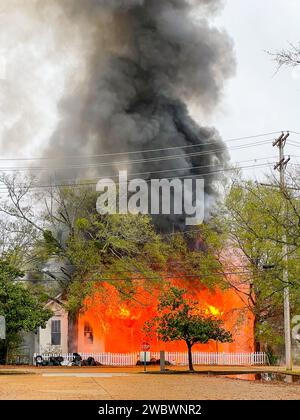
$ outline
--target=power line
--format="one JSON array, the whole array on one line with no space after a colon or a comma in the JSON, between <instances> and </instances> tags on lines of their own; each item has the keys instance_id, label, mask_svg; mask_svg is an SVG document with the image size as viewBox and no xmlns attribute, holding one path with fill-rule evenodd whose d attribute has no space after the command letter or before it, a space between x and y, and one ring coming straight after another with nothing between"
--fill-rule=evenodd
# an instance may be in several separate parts
<instances>
[{"instance_id":1,"label":"power line","mask_svg":"<svg viewBox=\"0 0 300 420\"><path fill-rule=\"evenodd\" d=\"M209 278L213 276L219 276L223 277L227 275L234 275L251 274L250 272L243 271L239 272L230 272L214 273L210 275L204 275L200 274L196 275L179 275L173 272L172 275L166 276L159 274L156 278L155 276L151 277L140 275L142 276L136 277L130 277L130 279L125 277L121 278L109 278L111 277L106 278L100 277L97 279L90 279L85 282L98 282L121 281L136 281L153 280L157 280L160 276L164 279L189 279L187 278L196 279ZM35 282L39 281L44 282L57 282L63 280L63 279L56 280L51 278L47 279L34 279L29 278L25 279L20 279L17 281L24 282Z\"/></svg>"},{"instance_id":2,"label":"power line","mask_svg":"<svg viewBox=\"0 0 300 420\"><path fill-rule=\"evenodd\" d=\"M271 163L266 163L254 165L242 166L237 168L235 167L231 167L224 169L212 171L206 173L196 174L191 174L184 176L180 176L166 177L169 179L192 179L190 178L196 179L200 177L203 177L211 175L215 175L221 173L229 172L233 171L237 169L252 169L260 167L267 167L271 166L276 162L269 162ZM97 185L97 182L92 182L89 181L85 182L73 183L42 185L37 186L33 186L29 189L41 189L57 187L84 187ZM149 183L152 181L149 179L144 179L145 182ZM116 183L117 187L121 183ZM173 172L170 170L166 172ZM7 189L5 191L1 190L6 193ZM132 174L128 174L129 177Z\"/></svg>"},{"instance_id":3,"label":"power line","mask_svg":"<svg viewBox=\"0 0 300 420\"><path fill-rule=\"evenodd\" d=\"M289 145L291 145L291 146L299 148L300 146L300 144L292 141L289 141Z\"/></svg>"},{"instance_id":4,"label":"power line","mask_svg":"<svg viewBox=\"0 0 300 420\"><path fill-rule=\"evenodd\" d=\"M219 164L209 165L203 165L191 167L192 166L181 168L176 168L168 169L157 171L151 171L151 174L158 174L172 172L191 170L207 168L216 168L221 165L226 166L220 162ZM247 160L237 162L233 162L233 164L237 165L245 163L254 162L271 159L276 159L276 156L269 156L269 157L249 159ZM129 177L135 176L148 175L149 171L145 172L128 173ZM115 175L111 174L107 175L100 174L101 178L119 178L119 175ZM65 179L60 182L65 183L76 183L76 179ZM92 178L85 181L97 181L98 183L99 178ZM46 188L56 185L52 184L51 185L41 186L36 187ZM22 187L26 184L17 184L16 186ZM81 181L84 183L84 180ZM1 186L0 189L1 191Z\"/></svg>"},{"instance_id":5,"label":"power line","mask_svg":"<svg viewBox=\"0 0 300 420\"><path fill-rule=\"evenodd\" d=\"M153 149L148 149L136 151L129 151L110 153L87 155L68 156L62 157L43 157L9 158L0 158L0 161L20 161L43 160L48 160L73 159L90 159L100 157L108 157L126 155L144 153L151 153L155 152L173 150L194 148L197 147L201 147L214 144L222 139L217 139L211 142L206 142L193 145L179 146L170 147ZM250 139L259 138L280 133L280 131L272 132L250 136L240 137L224 140L224 142L232 142Z\"/></svg>"},{"instance_id":6,"label":"power line","mask_svg":"<svg viewBox=\"0 0 300 420\"><path fill-rule=\"evenodd\" d=\"M206 156L215 153L227 151L229 149L225 146L221 148L198 152L182 155L172 155L149 158L125 161L116 161L92 163L87 164L58 167L0 167L1 171L13 172L15 171L19 172L24 171L47 171L60 170L64 171L68 170L77 169L88 168L105 167L113 165L130 165L135 164L166 161L180 159L186 159L191 157L202 156ZM249 148L255 147L269 143L270 140L264 140L266 141L252 143L245 145L237 146L230 149L231 150L241 150Z\"/></svg>"},{"instance_id":7,"label":"power line","mask_svg":"<svg viewBox=\"0 0 300 420\"><path fill-rule=\"evenodd\" d=\"M20 270L24 273L35 273L44 274L48 276L50 274L61 274L65 275L66 274L62 271L54 270L50 270L50 269L45 271L36 269L32 268L34 269ZM131 275L136 274L144 274L142 273L144 272L133 269L131 270L116 270L116 274L122 273L126 273ZM175 260L166 264L169 266L179 267L180 269L184 269L183 262L178 260ZM239 269L246 268L243 272L248 273L250 272L250 266L248 265L236 265L238 266L234 266L234 268ZM99 269L101 267L98 265L92 265L88 267L91 269L95 268ZM173 275L177 273L169 271L164 273L166 274ZM76 269L84 268L86 268L81 265L76 265ZM156 265L160 266L162 264L158 262L156 263L151 263L151 265ZM239 271L231 272L231 274L235 273L242 273ZM91 274L95 274L95 271L90 271ZM297 259L299 260L300 258L294 258L295 260ZM188 275L188 272L184 273ZM225 272L221 274L226 274L226 272ZM196 275L196 274L193 274L192 276ZM255 271L259 271L258 269ZM199 276L199 274L197 274L197 276Z\"/></svg>"}]
</instances>

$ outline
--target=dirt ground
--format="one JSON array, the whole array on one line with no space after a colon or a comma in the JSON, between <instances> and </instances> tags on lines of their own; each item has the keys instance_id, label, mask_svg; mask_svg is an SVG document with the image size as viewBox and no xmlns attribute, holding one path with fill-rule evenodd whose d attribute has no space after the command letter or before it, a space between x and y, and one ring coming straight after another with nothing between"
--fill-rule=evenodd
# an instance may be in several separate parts
<instances>
[{"instance_id":1,"label":"dirt ground","mask_svg":"<svg viewBox=\"0 0 300 420\"><path fill-rule=\"evenodd\" d=\"M278 383L272 384L217 377L205 374L201 375L177 374L167 375L143 374L141 368L39 368L11 368L9 369L0 369L0 399L19 400L97 400L151 400L158 399L211 400L215 399L228 400L259 399L266 400L270 399L285 400L300 400L300 385L284 384ZM244 370L238 367L237 371Z\"/></svg>"}]
</instances>

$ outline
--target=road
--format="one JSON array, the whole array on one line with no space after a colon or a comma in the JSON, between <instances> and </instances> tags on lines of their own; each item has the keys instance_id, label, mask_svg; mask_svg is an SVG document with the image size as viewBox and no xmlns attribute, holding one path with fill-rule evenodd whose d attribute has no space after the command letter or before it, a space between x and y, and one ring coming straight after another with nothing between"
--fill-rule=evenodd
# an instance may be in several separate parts
<instances>
[{"instance_id":1,"label":"road","mask_svg":"<svg viewBox=\"0 0 300 420\"><path fill-rule=\"evenodd\" d=\"M42 400L116 400L120 399L129 400L181 399L188 400L209 400L216 399L227 400L260 399L264 400L277 399L281 400L292 399L300 400L300 385L279 383L265 383L220 377L204 374L200 375L180 374L173 373L170 375L144 374L137 368L43 368L39 369L33 368L16 368L7 370L0 369L0 399Z\"/></svg>"}]
</instances>

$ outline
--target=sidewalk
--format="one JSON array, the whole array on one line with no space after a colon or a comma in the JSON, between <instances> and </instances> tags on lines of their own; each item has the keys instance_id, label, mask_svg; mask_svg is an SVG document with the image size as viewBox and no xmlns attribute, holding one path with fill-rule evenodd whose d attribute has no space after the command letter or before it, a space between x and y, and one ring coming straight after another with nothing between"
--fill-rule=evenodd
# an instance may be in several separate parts
<instances>
[{"instance_id":1,"label":"sidewalk","mask_svg":"<svg viewBox=\"0 0 300 420\"><path fill-rule=\"evenodd\" d=\"M139 374L144 372L144 368L142 366L128 367L74 367L45 367L23 366L0 366L0 375L11 374L41 374L57 372L62 373L85 373L89 372L98 373L122 373ZM229 366L195 366L195 373L201 373L205 374L210 373L238 374L243 373L258 373L262 372L275 373L287 373L284 366L275 367L267 366L235 366L237 367ZM182 372L182 373L187 372L187 367L173 367L168 367L167 373L171 373ZM159 373L159 366L147 366L147 372L152 373ZM300 367L295 366L293 373L300 375Z\"/></svg>"}]
</instances>

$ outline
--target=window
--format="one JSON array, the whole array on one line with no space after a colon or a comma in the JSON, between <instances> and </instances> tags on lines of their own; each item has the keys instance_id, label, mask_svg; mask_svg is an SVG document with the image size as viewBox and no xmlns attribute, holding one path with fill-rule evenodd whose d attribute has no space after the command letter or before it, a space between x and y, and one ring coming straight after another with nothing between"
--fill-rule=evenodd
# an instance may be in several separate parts
<instances>
[{"instance_id":1,"label":"window","mask_svg":"<svg viewBox=\"0 0 300 420\"><path fill-rule=\"evenodd\" d=\"M57 346L61 345L61 321L59 320L52 320L51 323L51 345Z\"/></svg>"},{"instance_id":2,"label":"window","mask_svg":"<svg viewBox=\"0 0 300 420\"><path fill-rule=\"evenodd\" d=\"M89 323L90 322L85 322L84 327L84 340L85 344L93 344L94 339L93 334L93 329Z\"/></svg>"}]
</instances>

